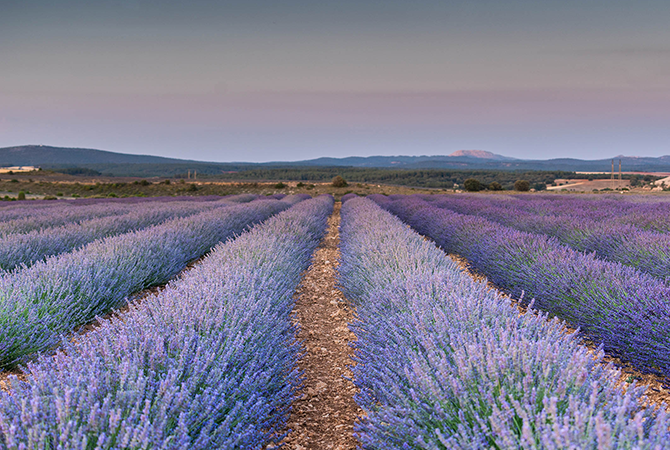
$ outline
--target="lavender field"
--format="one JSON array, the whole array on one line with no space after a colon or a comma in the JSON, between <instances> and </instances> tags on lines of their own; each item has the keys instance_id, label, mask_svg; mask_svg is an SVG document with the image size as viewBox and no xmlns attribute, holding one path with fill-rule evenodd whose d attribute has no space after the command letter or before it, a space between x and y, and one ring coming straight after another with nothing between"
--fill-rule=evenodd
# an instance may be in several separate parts
<instances>
[{"instance_id":1,"label":"lavender field","mask_svg":"<svg viewBox=\"0 0 670 450\"><path fill-rule=\"evenodd\" d=\"M349 193L336 206L332 197L239 195L228 197L90 201L8 206L0 211L0 449L352 449L318 437L320 432L353 436L362 449L670 449L670 422L663 399L635 379L653 375L665 396L670 370L670 204L661 197L537 195L431 195L358 197ZM332 265L338 288L312 300L337 306L328 320L336 321L340 306L353 312L354 320L343 325L356 336L351 342L329 335L316 347L308 336L327 331L299 317L296 298L315 253L326 239L337 239L338 257L321 265ZM319 383L318 374L338 370L318 358L352 346L351 389ZM362 413L353 418L330 407L343 395L354 399ZM624 378L616 360L641 377ZM313 354L312 365L299 370L299 361Z\"/></svg>"}]
</instances>

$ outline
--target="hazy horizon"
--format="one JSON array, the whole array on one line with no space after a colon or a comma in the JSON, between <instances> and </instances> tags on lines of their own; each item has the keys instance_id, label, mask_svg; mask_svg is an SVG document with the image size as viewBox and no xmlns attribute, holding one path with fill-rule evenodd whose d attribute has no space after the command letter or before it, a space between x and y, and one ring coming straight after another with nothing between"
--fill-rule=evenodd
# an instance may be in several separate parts
<instances>
[{"instance_id":1,"label":"hazy horizon","mask_svg":"<svg viewBox=\"0 0 670 450\"><path fill-rule=\"evenodd\" d=\"M106 2L26 0L0 2L0 147L37 144L212 161L283 161L330 157L386 155L446 155L461 149L476 149L522 159L580 158L601 159L617 155L656 156L670 154L670 52L670 3L661 1L533 1L525 0L465 2L374 0L327 2L250 0L242 2L123 0Z\"/></svg>"}]
</instances>

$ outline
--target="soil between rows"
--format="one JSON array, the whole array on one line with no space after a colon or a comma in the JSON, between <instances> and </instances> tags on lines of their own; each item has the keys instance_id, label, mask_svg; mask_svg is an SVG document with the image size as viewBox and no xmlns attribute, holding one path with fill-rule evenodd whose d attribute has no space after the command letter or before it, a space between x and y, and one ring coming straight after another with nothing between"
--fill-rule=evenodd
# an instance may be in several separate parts
<instances>
[{"instance_id":1,"label":"soil between rows","mask_svg":"<svg viewBox=\"0 0 670 450\"><path fill-rule=\"evenodd\" d=\"M353 435L354 422L363 413L353 399L356 389L350 380L353 375L349 367L353 362L354 350L349 344L356 339L347 326L354 320L354 313L337 287L336 275L339 258L339 229L341 203L337 202L328 223L328 232L314 255L312 264L305 273L296 294L296 303L294 309L294 319L300 328L297 338L303 343L305 352L298 365L304 375L302 395L294 404L288 424L291 431L285 440L286 448L293 450L316 449L343 450L356 448L357 442Z\"/></svg>"}]
</instances>

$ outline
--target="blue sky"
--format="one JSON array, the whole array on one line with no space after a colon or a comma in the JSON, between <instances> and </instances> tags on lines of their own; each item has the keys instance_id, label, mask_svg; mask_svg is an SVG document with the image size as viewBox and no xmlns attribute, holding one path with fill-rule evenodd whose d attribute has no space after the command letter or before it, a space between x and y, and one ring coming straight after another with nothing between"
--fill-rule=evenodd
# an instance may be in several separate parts
<instances>
[{"instance_id":1,"label":"blue sky","mask_svg":"<svg viewBox=\"0 0 670 450\"><path fill-rule=\"evenodd\" d=\"M413 1L190 1L0 1L0 146L39 144L80 147L216 161L296 160L322 156L447 154L460 149L480 149L520 158L576 157L593 160L618 155L656 156L670 153L670 2L664 1Z\"/></svg>"}]
</instances>

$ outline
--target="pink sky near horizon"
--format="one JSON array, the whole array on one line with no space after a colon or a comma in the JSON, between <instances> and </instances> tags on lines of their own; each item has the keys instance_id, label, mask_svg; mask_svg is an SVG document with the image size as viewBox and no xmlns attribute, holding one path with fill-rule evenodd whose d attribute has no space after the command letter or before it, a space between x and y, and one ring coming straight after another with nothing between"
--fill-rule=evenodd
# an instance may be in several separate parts
<instances>
[{"instance_id":1,"label":"pink sky near horizon","mask_svg":"<svg viewBox=\"0 0 670 450\"><path fill-rule=\"evenodd\" d=\"M620 154L657 156L670 153L670 32L670 3L657 0L580 2L484 1L477 3L422 0L412 3L344 0L336 5L294 0L278 3L262 0L182 3L147 0L117 1L102 4L65 0L57 5L42 0L10 1L0 19L0 147L33 143L96 148L122 152L177 156L187 153L198 159L224 161L242 154L251 161L313 157L382 154L447 154L463 148L476 148L515 157L547 158L569 156L594 159Z\"/></svg>"}]
</instances>

